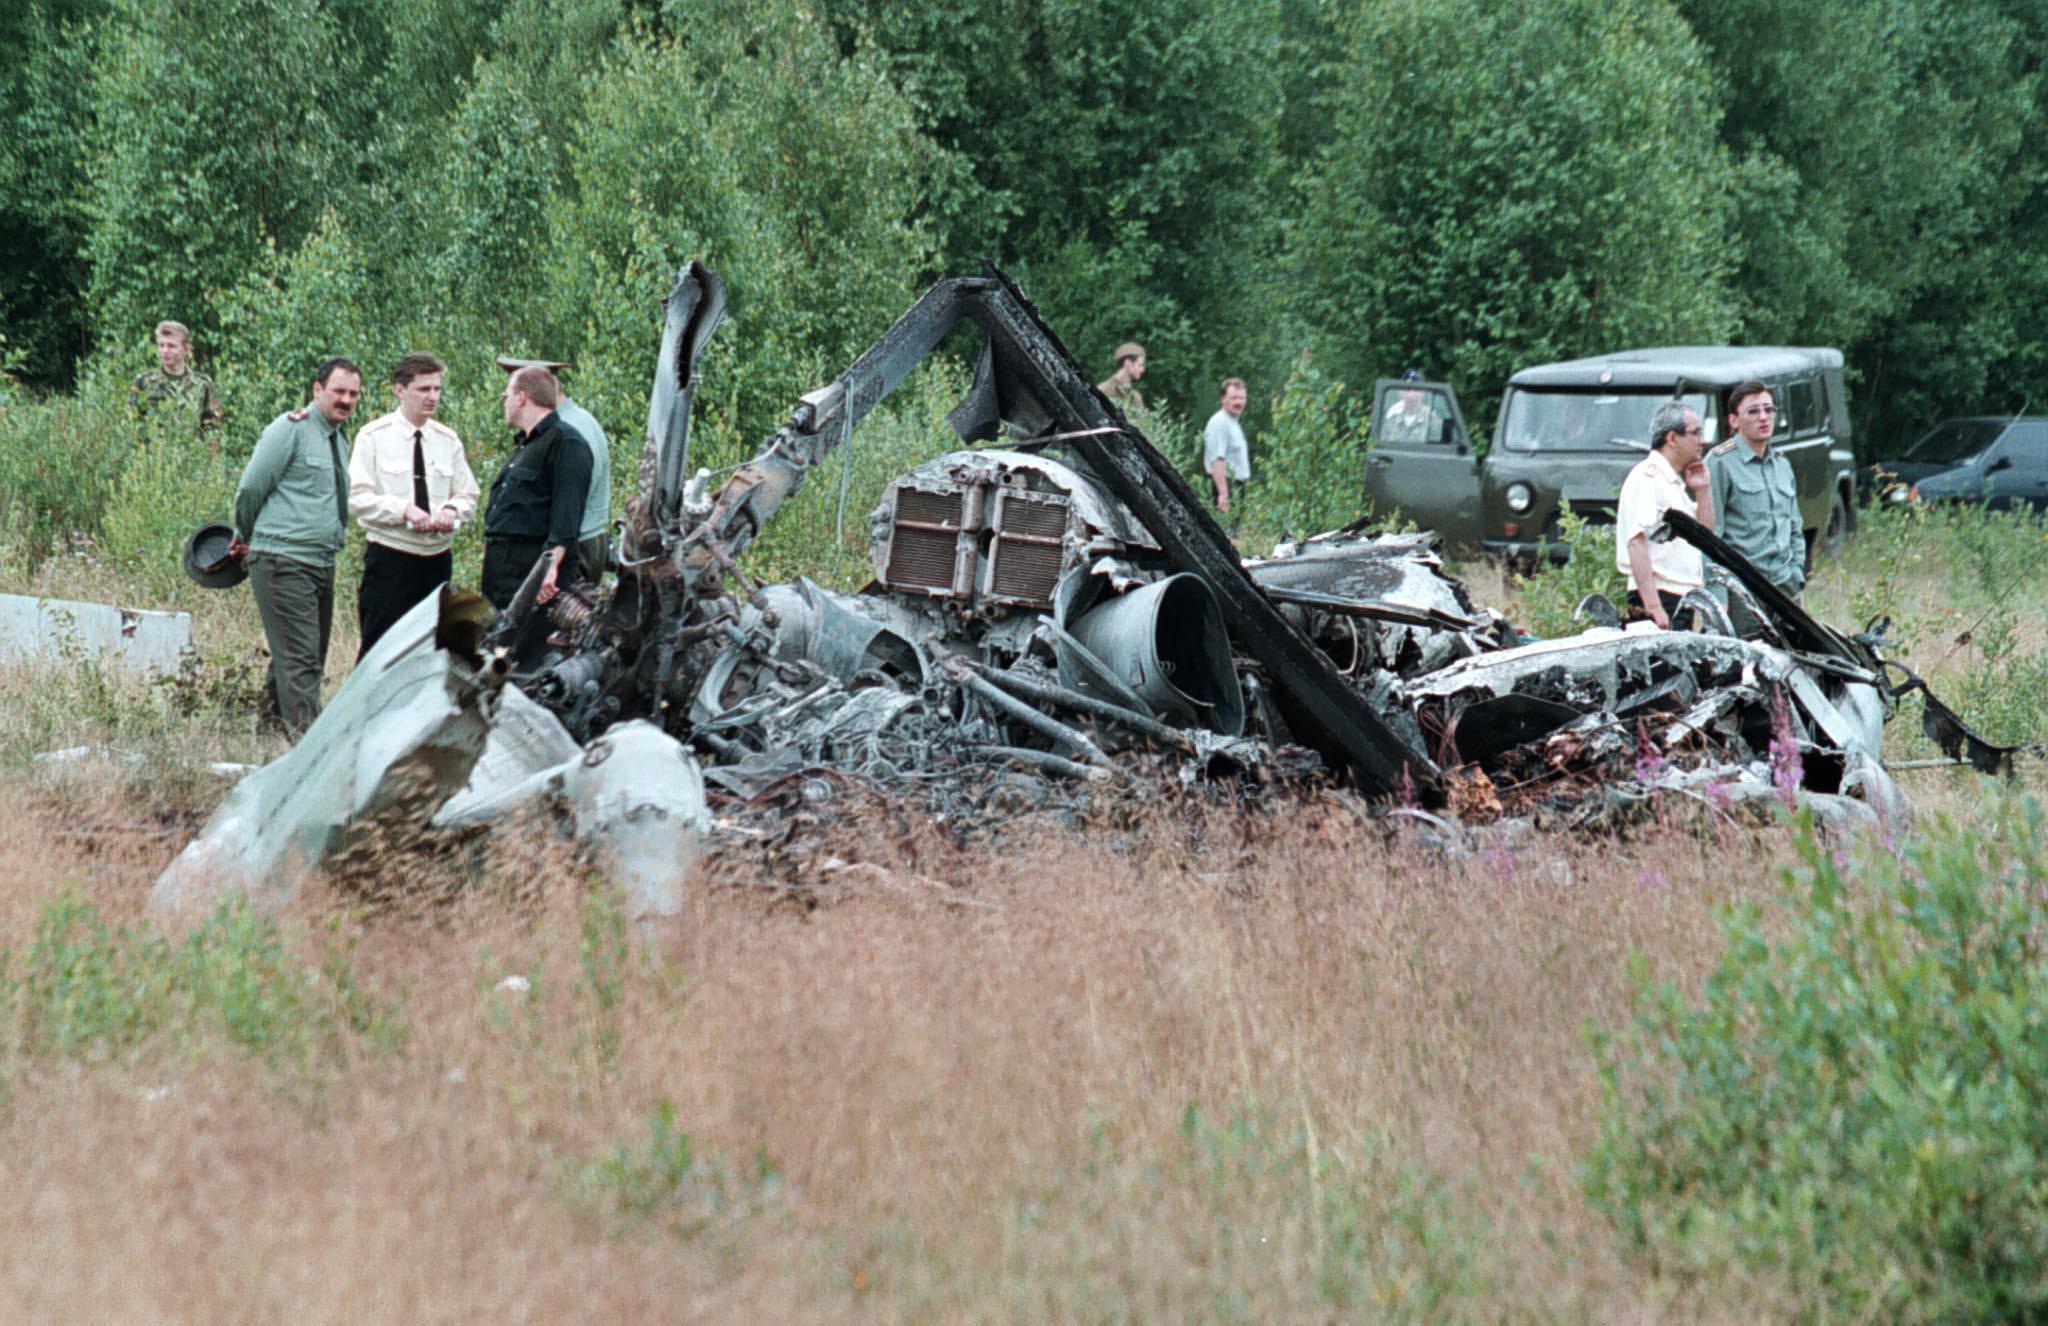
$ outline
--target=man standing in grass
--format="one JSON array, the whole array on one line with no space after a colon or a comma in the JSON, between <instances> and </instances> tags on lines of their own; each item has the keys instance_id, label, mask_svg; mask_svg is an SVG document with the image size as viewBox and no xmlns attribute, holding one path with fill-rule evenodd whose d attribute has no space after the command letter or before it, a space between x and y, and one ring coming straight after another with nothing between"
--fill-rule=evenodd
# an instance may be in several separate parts
<instances>
[{"instance_id":1,"label":"man standing in grass","mask_svg":"<svg viewBox=\"0 0 2048 1326\"><path fill-rule=\"evenodd\" d=\"M272 658L262 714L296 740L313 722L321 708L321 683L331 632L336 556L344 539L348 496L346 423L360 398L361 373L347 358L324 360L316 369L310 406L278 416L263 432L237 486L234 507L237 552L246 552L246 566Z\"/></svg>"},{"instance_id":2,"label":"man standing in grass","mask_svg":"<svg viewBox=\"0 0 2048 1326\"><path fill-rule=\"evenodd\" d=\"M1771 389L1761 381L1749 380L1730 392L1728 423L1732 437L1709 453L1708 464L1719 535L1782 591L1796 600L1805 584L1805 550L1796 480L1789 461L1771 445L1778 415ZM1742 634L1754 625L1740 599L1730 605L1732 622Z\"/></svg>"},{"instance_id":3,"label":"man standing in grass","mask_svg":"<svg viewBox=\"0 0 2048 1326\"><path fill-rule=\"evenodd\" d=\"M155 335L159 364L136 377L131 386L131 407L138 420L147 420L155 414L171 436L189 431L191 435L210 438L224 419L224 411L212 380L191 367L191 334L183 323L168 319L157 324Z\"/></svg>"},{"instance_id":4,"label":"man standing in grass","mask_svg":"<svg viewBox=\"0 0 2048 1326\"><path fill-rule=\"evenodd\" d=\"M1212 481L1216 510L1227 515L1232 509L1232 484L1243 486L1251 478L1247 441L1239 420L1248 401L1247 386L1241 378L1232 377L1222 384L1219 408L1205 425L1203 465Z\"/></svg>"},{"instance_id":5,"label":"man standing in grass","mask_svg":"<svg viewBox=\"0 0 2048 1326\"><path fill-rule=\"evenodd\" d=\"M407 612L451 578L453 532L474 513L481 492L456 431L434 417L440 401L445 364L435 354L416 352L401 357L392 373L397 409L365 425L357 434L349 465L349 510L365 528L367 539L358 603L361 658Z\"/></svg>"}]
</instances>

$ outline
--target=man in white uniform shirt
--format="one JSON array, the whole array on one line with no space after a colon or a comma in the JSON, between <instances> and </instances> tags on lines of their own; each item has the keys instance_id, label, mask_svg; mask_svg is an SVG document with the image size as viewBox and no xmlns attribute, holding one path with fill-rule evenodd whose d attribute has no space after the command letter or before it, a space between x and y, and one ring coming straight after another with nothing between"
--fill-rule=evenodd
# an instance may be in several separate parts
<instances>
[{"instance_id":1,"label":"man in white uniform shirt","mask_svg":"<svg viewBox=\"0 0 2048 1326\"><path fill-rule=\"evenodd\" d=\"M1711 481L1702 458L1705 442L1699 414L1677 401L1661 406L1651 421L1651 453L1631 470L1621 488L1615 527L1617 569L1630 580L1629 605L1666 630L1682 595L1704 585L1704 562L1699 550L1677 538L1655 543L1647 537L1671 508L1686 509L1705 527L1714 527Z\"/></svg>"},{"instance_id":2,"label":"man in white uniform shirt","mask_svg":"<svg viewBox=\"0 0 2048 1326\"><path fill-rule=\"evenodd\" d=\"M397 409L365 425L356 435L349 464L349 511L364 527L368 538L358 602L362 657L409 610L451 578L453 532L474 513L481 492L455 431L435 418L442 390L445 363L430 353L414 352L399 359L392 376Z\"/></svg>"}]
</instances>

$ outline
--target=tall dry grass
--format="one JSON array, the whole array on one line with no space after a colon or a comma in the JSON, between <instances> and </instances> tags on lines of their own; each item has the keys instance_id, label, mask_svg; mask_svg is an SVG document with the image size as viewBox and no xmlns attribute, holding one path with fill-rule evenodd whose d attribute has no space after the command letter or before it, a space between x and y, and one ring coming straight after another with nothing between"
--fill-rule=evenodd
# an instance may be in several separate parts
<instances>
[{"instance_id":1,"label":"tall dry grass","mask_svg":"<svg viewBox=\"0 0 2048 1326\"><path fill-rule=\"evenodd\" d=\"M33 1319L296 1320L898 1320L1751 1319L1765 1288L1668 1282L1620 1257L1579 1194L1576 1160L1590 1136L1597 1097L1582 1027L1625 1017L1631 951L1665 975L1697 974L1714 950L1713 903L1771 886L1776 837L1659 831L1622 843L1536 843L1460 856L1381 831L1334 797L1246 811L1190 800L1079 833L1020 823L1000 843L967 848L879 831L825 894L767 882L741 853L714 858L683 916L620 950L613 921L564 845L531 835L494 847L472 902L422 920L358 915L332 890L313 897L283 930L306 962L342 932L361 983L399 1006L410 1033L398 1050L359 1050L312 1079L278 1074L201 1036L97 1060L59 1055L18 1032L1 1041L0 1161L17 1191L0 1238L0 1282ZM0 945L22 954L46 899L62 888L128 921L173 841L64 837L62 801L17 775L5 790L26 828L0 848ZM688 1164L649 1147L654 1112L666 1100L694 1146Z\"/></svg>"},{"instance_id":2,"label":"tall dry grass","mask_svg":"<svg viewBox=\"0 0 2048 1326\"><path fill-rule=\"evenodd\" d=\"M1656 977L1695 982L1719 950L1715 905L1773 892L1790 857L1785 831L1655 823L1623 839L1533 839L1448 852L1332 796L1240 807L1177 794L1073 828L1019 820L994 840L961 845L944 828L857 808L831 838L844 867L790 878L749 851L716 853L691 889L686 914L628 943L586 865L543 831L502 834L478 861L393 860L391 878L431 889L460 879L468 900L419 918L363 912L349 888L317 888L277 933L313 988L332 989L331 955L404 1026L393 1044L343 1033L338 1054L285 1072L196 1022L108 1051L64 1051L38 1035L24 999L0 1003L0 1164L16 1197L0 1220L0 1282L22 1320L1303 1320L1752 1320L1792 1316L1801 1306L1771 1283L1700 1281L1629 1258L1582 1195L1578 1166L1595 1127L1599 1093L1583 1030L1628 1017L1632 954ZM204 759L265 760L276 750L233 712L186 712L169 693L73 666L0 672L0 942L18 989L52 898L71 897L141 929L148 884L221 794ZM219 673L261 639L236 597L196 596L200 636ZM1985 797L1973 776L1910 774L1915 799L1968 817ZM96 741L143 754L143 764L33 765L35 750ZM89 598L119 586L88 567L58 568L33 586ZM1809 601L1848 601L1848 569L1824 569ZM1513 608L1513 585L1481 575L1477 598ZM1946 610L1939 583L1915 591L1924 614Z\"/></svg>"}]
</instances>

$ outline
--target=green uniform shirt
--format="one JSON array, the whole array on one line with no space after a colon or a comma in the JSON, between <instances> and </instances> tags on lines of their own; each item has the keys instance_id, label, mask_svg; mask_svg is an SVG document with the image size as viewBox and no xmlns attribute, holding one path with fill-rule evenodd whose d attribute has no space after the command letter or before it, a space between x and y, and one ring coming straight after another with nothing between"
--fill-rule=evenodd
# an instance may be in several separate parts
<instances>
[{"instance_id":1,"label":"green uniform shirt","mask_svg":"<svg viewBox=\"0 0 2048 1326\"><path fill-rule=\"evenodd\" d=\"M190 368L179 374L169 374L158 365L137 376L131 385L131 406L139 420L161 410L180 426L189 425L195 434L218 428L225 414L216 389L209 377Z\"/></svg>"},{"instance_id":2,"label":"green uniform shirt","mask_svg":"<svg viewBox=\"0 0 2048 1326\"><path fill-rule=\"evenodd\" d=\"M340 427L330 424L318 411L309 408L280 415L263 432L237 486L233 524L252 552L264 552L319 566L331 565L345 538L349 481L346 466L349 447Z\"/></svg>"},{"instance_id":3,"label":"green uniform shirt","mask_svg":"<svg viewBox=\"0 0 2048 1326\"><path fill-rule=\"evenodd\" d=\"M1796 596L1805 584L1804 547L1796 482L1790 463L1774 448L1767 447L1761 458L1739 437L1714 449L1707 458L1718 534L1784 592Z\"/></svg>"}]
</instances>

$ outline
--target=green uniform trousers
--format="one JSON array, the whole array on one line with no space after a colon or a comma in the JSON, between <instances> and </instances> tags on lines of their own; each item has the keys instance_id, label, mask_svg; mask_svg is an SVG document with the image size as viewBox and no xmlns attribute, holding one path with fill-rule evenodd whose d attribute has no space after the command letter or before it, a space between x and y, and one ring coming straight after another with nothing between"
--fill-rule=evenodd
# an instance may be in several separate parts
<instances>
[{"instance_id":1,"label":"green uniform trousers","mask_svg":"<svg viewBox=\"0 0 2048 1326\"><path fill-rule=\"evenodd\" d=\"M246 558L249 580L272 656L264 701L265 714L275 716L294 739L302 735L320 713L322 681L332 625L335 578L334 565L319 566L267 553L251 552Z\"/></svg>"}]
</instances>

